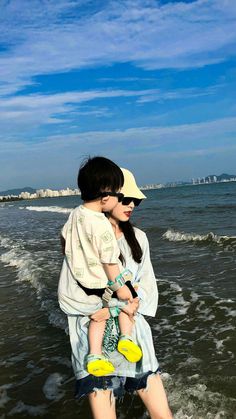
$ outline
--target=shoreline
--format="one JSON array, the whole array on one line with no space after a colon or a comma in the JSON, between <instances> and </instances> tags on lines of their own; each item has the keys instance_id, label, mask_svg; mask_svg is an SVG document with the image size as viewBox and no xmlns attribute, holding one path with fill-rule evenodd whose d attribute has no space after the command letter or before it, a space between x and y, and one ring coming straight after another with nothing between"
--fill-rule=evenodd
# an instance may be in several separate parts
<instances>
[{"instance_id":1,"label":"shoreline","mask_svg":"<svg viewBox=\"0 0 236 419\"><path fill-rule=\"evenodd\" d=\"M236 178L231 180L226 180L213 182L199 183L191 183L181 184L174 184L152 187L141 187L139 188L143 191L152 190L156 190L174 188L186 187L195 186L203 186L210 185L231 183L236 182ZM9 198L6 196L0 196L0 203L3 202L20 201L33 200L49 198L61 198L75 196L80 196L80 193L71 193L73 194L65 195L45 196L29 197L25 198L18 196L9 196Z\"/></svg>"}]
</instances>

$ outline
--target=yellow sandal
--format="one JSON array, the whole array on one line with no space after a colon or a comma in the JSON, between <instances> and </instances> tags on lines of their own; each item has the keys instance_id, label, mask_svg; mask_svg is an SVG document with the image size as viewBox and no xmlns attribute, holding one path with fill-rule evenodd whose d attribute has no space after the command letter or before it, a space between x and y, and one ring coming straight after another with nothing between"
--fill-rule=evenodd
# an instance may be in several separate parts
<instances>
[{"instance_id":1,"label":"yellow sandal","mask_svg":"<svg viewBox=\"0 0 236 419\"><path fill-rule=\"evenodd\" d=\"M115 370L113 364L104 357L100 355L93 354L89 354L87 357L87 370L91 375L98 376L102 376L110 374L114 372Z\"/></svg>"},{"instance_id":2,"label":"yellow sandal","mask_svg":"<svg viewBox=\"0 0 236 419\"><path fill-rule=\"evenodd\" d=\"M127 335L121 335L121 336L118 343L117 349L129 362L134 363L138 362L142 357L142 352L139 346L135 343L133 341L131 337Z\"/></svg>"}]
</instances>

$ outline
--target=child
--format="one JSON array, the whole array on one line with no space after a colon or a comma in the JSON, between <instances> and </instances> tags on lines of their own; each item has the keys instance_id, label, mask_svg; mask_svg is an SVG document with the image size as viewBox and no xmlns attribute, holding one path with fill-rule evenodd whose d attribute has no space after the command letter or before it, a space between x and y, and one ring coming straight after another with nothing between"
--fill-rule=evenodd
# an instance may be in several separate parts
<instances>
[{"instance_id":1,"label":"child","mask_svg":"<svg viewBox=\"0 0 236 419\"><path fill-rule=\"evenodd\" d=\"M110 223L103 213L111 211L124 196L119 191L123 184L123 174L120 168L110 160L103 157L94 157L87 160L80 168L78 176L78 186L81 192L81 199L85 202L73 210L62 231L62 235L65 242L65 256L68 267L80 287L84 290L87 295L97 295L101 297L105 293L115 291L118 299L132 301L132 293L126 284L126 271L122 272L122 268L119 258L120 251L117 244L115 236ZM88 334L90 352L87 358L87 369L89 373L98 376L109 374L114 371L114 365L102 356L102 344L106 321L96 322L91 319ZM109 310L112 316L119 316L119 323L121 334L118 344L118 350L131 362L137 362L142 356L142 351L132 340L131 336L132 326L132 321L125 312L113 307Z\"/></svg>"}]
</instances>

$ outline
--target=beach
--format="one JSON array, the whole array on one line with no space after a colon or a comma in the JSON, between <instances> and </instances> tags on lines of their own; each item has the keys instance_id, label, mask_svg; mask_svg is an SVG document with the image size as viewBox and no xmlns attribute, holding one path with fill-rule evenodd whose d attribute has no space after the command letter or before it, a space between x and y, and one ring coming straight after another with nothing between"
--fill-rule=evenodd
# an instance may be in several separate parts
<instances>
[{"instance_id":1,"label":"beach","mask_svg":"<svg viewBox=\"0 0 236 419\"><path fill-rule=\"evenodd\" d=\"M148 319L153 331L154 344L171 408L176 419L205 419L236 418L236 369L235 356L236 340L235 333L236 297L236 182L228 183L198 185L145 191L147 198L135 211L132 222L146 232L150 243L151 257L158 282L159 294L159 305L156 317ZM57 300L57 286L62 260L60 245L60 231L71 210L82 202L78 196L0 203L0 233L1 349L0 418L12 417L21 418L28 417L63 418L70 419L91 417L87 400L74 401L74 379L70 359L70 349L66 317L59 308ZM146 417L145 409L137 397L127 396L117 405L118 418L140 419Z\"/></svg>"}]
</instances>

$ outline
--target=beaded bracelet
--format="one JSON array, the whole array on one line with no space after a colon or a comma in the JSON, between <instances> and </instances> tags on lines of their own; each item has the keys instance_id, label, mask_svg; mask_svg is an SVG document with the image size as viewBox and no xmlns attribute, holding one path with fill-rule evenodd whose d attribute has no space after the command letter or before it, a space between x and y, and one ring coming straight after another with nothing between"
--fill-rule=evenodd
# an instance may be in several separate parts
<instances>
[{"instance_id":1,"label":"beaded bracelet","mask_svg":"<svg viewBox=\"0 0 236 419\"><path fill-rule=\"evenodd\" d=\"M116 291L120 288L124 286L126 282L127 281L132 279L132 272L127 269L126 269L122 272L116 277L114 282L110 280L108 282L108 286L112 291Z\"/></svg>"}]
</instances>

